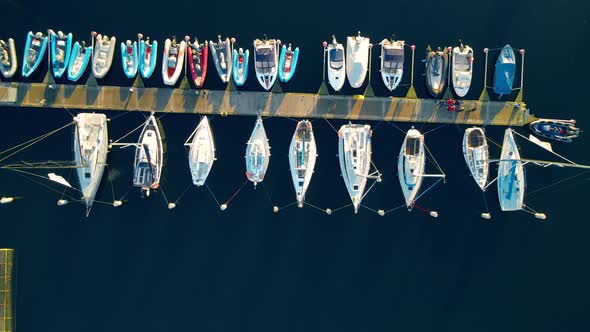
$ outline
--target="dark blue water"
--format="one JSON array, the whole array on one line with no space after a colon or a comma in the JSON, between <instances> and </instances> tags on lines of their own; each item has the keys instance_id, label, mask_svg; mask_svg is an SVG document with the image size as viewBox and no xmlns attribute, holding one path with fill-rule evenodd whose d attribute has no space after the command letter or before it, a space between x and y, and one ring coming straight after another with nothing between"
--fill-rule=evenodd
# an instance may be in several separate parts
<instances>
[{"instance_id":1,"label":"dark blue water","mask_svg":"<svg viewBox=\"0 0 590 332\"><path fill-rule=\"evenodd\" d=\"M350 207L328 216L311 208L299 209L292 207L273 214L272 205L283 206L295 200L288 168L287 149L296 123L288 119L271 118L264 121L272 149L270 167L262 187L254 191L249 184L222 213L206 189L191 187L174 211L168 210L161 192L143 201L131 186L133 150L115 150L108 155L113 188L105 177L97 198L106 202L129 191L127 205L117 209L97 204L87 220L80 205L57 207L58 194L13 173L0 172L0 195L23 196L15 204L0 207L0 246L17 249L18 275L16 306L18 331L393 331L587 330L590 324L586 313L590 296L587 235L590 231L585 214L588 178L587 174L539 193L534 191L580 171L528 167L528 205L549 215L547 222L538 222L527 213L499 213L494 185L485 197L495 219L486 222L478 216L485 208L483 197L465 168L460 149L464 126L446 126L426 135L426 142L447 175L447 183L436 187L418 203L424 208L440 211L437 220L423 212L399 210L382 218L364 208L355 216ZM359 30L375 43L392 34L416 46L418 60L426 46L449 46L461 38L476 50L476 74L468 98L477 98L483 86L483 47L500 47L507 43L527 50L524 99L535 116L576 119L582 128L590 122L584 97L588 72L589 5L583 1L554 2L426 1L411 3L382 2L345 4L304 1L288 3L210 2L164 3L108 1L72 4L65 11L51 2L3 1L0 6L4 15L1 38L14 37L21 57L26 31L53 29L73 32L76 40L89 40L90 30L117 36L117 42L135 38L138 31L160 41L173 35L215 39L218 34L237 37L239 47L250 48L252 40L266 34L301 47L300 60L294 79L282 88L286 91L315 92L321 84L321 43L335 33L340 42ZM207 181L222 202L245 182L244 149L255 119L251 117L213 118L218 158ZM313 122L320 156L306 200L318 206L335 208L349 203L337 161L337 136L322 119ZM388 124L374 122L373 159L385 177L363 201L368 207L388 209L403 204L394 164L404 135ZM191 181L182 144L199 121L196 115L168 114L161 118L169 147L162 186L169 199L177 199ZM8 147L72 121L68 113L60 110L2 108L0 126L1 147ZM15 160L71 159L71 131L64 130ZM555 149L576 161L589 163L586 133L573 144L555 144ZM144 116L135 112L115 119L109 124L110 137L118 138L142 122ZM117 51L110 75L100 84L127 85ZM419 95L426 98L421 63L416 62L416 85ZM205 88L224 89L211 65ZM376 95L384 95L377 68L373 66L373 85ZM489 137L500 143L504 128L487 128ZM524 155L549 158L529 145L523 144ZM261 90L252 73L243 90ZM147 86L163 86L158 69ZM426 133L438 126L413 124ZM29 81L43 79L43 70ZM397 124L406 131L411 124ZM338 128L344 121L332 122Z\"/></svg>"}]
</instances>

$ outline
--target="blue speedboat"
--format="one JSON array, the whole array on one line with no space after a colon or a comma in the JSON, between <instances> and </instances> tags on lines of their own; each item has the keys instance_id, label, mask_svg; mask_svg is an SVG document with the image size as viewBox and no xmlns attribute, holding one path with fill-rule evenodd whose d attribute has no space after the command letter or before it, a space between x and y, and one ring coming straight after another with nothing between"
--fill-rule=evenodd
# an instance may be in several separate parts
<instances>
[{"instance_id":1,"label":"blue speedboat","mask_svg":"<svg viewBox=\"0 0 590 332\"><path fill-rule=\"evenodd\" d=\"M299 51L298 47L292 50L290 43L287 48L285 45L282 46L279 61L279 80L282 82L288 82L294 75L297 63Z\"/></svg>"},{"instance_id":2,"label":"blue speedboat","mask_svg":"<svg viewBox=\"0 0 590 332\"><path fill-rule=\"evenodd\" d=\"M70 59L72 46L72 33L68 33L66 36L62 31L55 32L51 30L49 34L51 43L51 61L54 77L58 78L62 77L68 67L68 63Z\"/></svg>"},{"instance_id":3,"label":"blue speedboat","mask_svg":"<svg viewBox=\"0 0 590 332\"><path fill-rule=\"evenodd\" d=\"M234 81L237 86L242 86L247 79L248 72L249 50L244 51L241 47L238 52L235 48L233 51L233 68L232 73Z\"/></svg>"},{"instance_id":4,"label":"blue speedboat","mask_svg":"<svg viewBox=\"0 0 590 332\"><path fill-rule=\"evenodd\" d=\"M509 44L503 47L495 65L495 70L493 88L495 93L501 96L505 94L511 94L515 75L516 64L516 60L515 55L513 49Z\"/></svg>"},{"instance_id":5,"label":"blue speedboat","mask_svg":"<svg viewBox=\"0 0 590 332\"><path fill-rule=\"evenodd\" d=\"M123 71L128 78L133 78L136 76L138 69L138 65L139 59L137 43L136 41L132 42L128 39L125 43L121 42L121 51Z\"/></svg>"},{"instance_id":6,"label":"blue speedboat","mask_svg":"<svg viewBox=\"0 0 590 332\"><path fill-rule=\"evenodd\" d=\"M156 66L157 57L157 48L158 44L156 40L150 42L149 36L144 42L143 35L139 34L140 41L139 44L139 70L142 77L146 79L150 78L153 73Z\"/></svg>"},{"instance_id":7,"label":"blue speedboat","mask_svg":"<svg viewBox=\"0 0 590 332\"><path fill-rule=\"evenodd\" d=\"M90 60L92 53L92 46L86 46L86 44L83 40L81 45L79 42L74 43L72 48L71 57L69 61L68 74L68 80L75 82L82 76L86 69Z\"/></svg>"},{"instance_id":8,"label":"blue speedboat","mask_svg":"<svg viewBox=\"0 0 590 332\"><path fill-rule=\"evenodd\" d=\"M23 77L29 77L37 68L43 59L47 46L47 36L45 36L40 31L33 35L32 31L28 31L27 40L25 46L23 61L22 74Z\"/></svg>"}]
</instances>

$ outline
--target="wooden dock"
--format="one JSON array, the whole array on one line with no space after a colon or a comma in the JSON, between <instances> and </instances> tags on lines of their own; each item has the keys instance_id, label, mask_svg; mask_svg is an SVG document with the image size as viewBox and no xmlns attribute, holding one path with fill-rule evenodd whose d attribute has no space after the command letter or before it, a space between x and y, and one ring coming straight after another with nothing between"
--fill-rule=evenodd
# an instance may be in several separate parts
<instances>
[{"instance_id":1,"label":"wooden dock","mask_svg":"<svg viewBox=\"0 0 590 332\"><path fill-rule=\"evenodd\" d=\"M445 106L434 99L387 97L378 97L359 95L329 95L306 93L289 93L236 91L229 88L225 90L207 90L86 85L39 83L0 83L0 106L31 107L59 109L63 108L94 111L102 110L187 113L231 115L255 115L260 112L265 116L273 116L297 118L320 118L358 120L377 120L424 123L449 123L475 125L523 126L535 120L520 97L515 101L490 101L483 97L478 100L463 100L464 112L449 112Z\"/></svg>"}]
</instances>

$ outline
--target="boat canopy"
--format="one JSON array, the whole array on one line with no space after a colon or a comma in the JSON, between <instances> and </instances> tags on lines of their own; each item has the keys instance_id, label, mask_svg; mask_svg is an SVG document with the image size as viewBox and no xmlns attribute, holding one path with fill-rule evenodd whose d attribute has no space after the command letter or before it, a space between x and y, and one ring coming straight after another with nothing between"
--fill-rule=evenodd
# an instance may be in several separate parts
<instances>
[{"instance_id":1,"label":"boat canopy","mask_svg":"<svg viewBox=\"0 0 590 332\"><path fill-rule=\"evenodd\" d=\"M513 84L515 76L515 71L516 65L513 63L497 63L495 67L494 86L494 92L498 94L510 94L512 91Z\"/></svg>"},{"instance_id":2,"label":"boat canopy","mask_svg":"<svg viewBox=\"0 0 590 332\"><path fill-rule=\"evenodd\" d=\"M394 49L390 49L385 52L383 60L383 70L389 72L393 72L399 69L403 69L404 56L401 50Z\"/></svg>"},{"instance_id":3,"label":"boat canopy","mask_svg":"<svg viewBox=\"0 0 590 332\"><path fill-rule=\"evenodd\" d=\"M339 69L343 67L344 52L342 49L334 48L336 49L331 49L329 53L330 61L330 66L334 69Z\"/></svg>"},{"instance_id":4,"label":"boat canopy","mask_svg":"<svg viewBox=\"0 0 590 332\"><path fill-rule=\"evenodd\" d=\"M406 147L405 154L413 156L414 155L418 155L420 151L420 138L418 137L408 137L407 141L406 142Z\"/></svg>"},{"instance_id":5,"label":"boat canopy","mask_svg":"<svg viewBox=\"0 0 590 332\"><path fill-rule=\"evenodd\" d=\"M468 139L468 143L470 147L474 147L474 148L478 147L483 146L485 142L485 138L480 130L471 130L469 134Z\"/></svg>"},{"instance_id":6,"label":"boat canopy","mask_svg":"<svg viewBox=\"0 0 590 332\"><path fill-rule=\"evenodd\" d=\"M271 72L272 68L276 67L276 63L272 50L268 48L263 48L256 51L256 67L263 70L263 73L268 72L266 71Z\"/></svg>"}]
</instances>

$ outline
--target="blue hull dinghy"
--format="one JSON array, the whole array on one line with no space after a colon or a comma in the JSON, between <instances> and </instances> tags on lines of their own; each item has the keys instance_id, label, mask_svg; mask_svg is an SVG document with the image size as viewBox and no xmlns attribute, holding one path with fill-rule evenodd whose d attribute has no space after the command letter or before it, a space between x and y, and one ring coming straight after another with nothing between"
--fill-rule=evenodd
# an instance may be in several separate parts
<instances>
[{"instance_id":1,"label":"blue hull dinghy","mask_svg":"<svg viewBox=\"0 0 590 332\"><path fill-rule=\"evenodd\" d=\"M25 46L23 61L22 74L23 77L29 77L37 68L40 64L44 57L47 46L47 36L44 36L40 31L33 35L32 31L28 31L27 40Z\"/></svg>"},{"instance_id":2,"label":"blue hull dinghy","mask_svg":"<svg viewBox=\"0 0 590 332\"><path fill-rule=\"evenodd\" d=\"M284 44L281 48L281 51L279 61L279 80L282 82L286 82L290 81L293 76L295 72L299 53L299 49L297 46L293 51L290 44L289 44L287 48Z\"/></svg>"},{"instance_id":3,"label":"blue hull dinghy","mask_svg":"<svg viewBox=\"0 0 590 332\"><path fill-rule=\"evenodd\" d=\"M503 47L495 65L495 70L493 88L495 93L501 96L507 94L511 93L515 76L516 62L514 51L510 45L507 45Z\"/></svg>"},{"instance_id":4,"label":"blue hull dinghy","mask_svg":"<svg viewBox=\"0 0 590 332\"><path fill-rule=\"evenodd\" d=\"M68 64L70 59L72 47L72 33L68 33L66 36L61 30L56 33L54 31L50 31L51 51L51 61L53 74L56 79L62 77L68 67Z\"/></svg>"}]
</instances>

